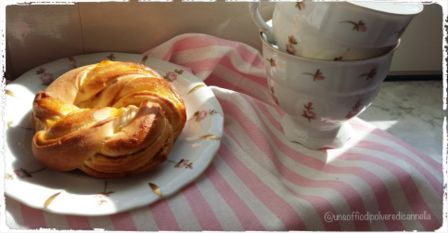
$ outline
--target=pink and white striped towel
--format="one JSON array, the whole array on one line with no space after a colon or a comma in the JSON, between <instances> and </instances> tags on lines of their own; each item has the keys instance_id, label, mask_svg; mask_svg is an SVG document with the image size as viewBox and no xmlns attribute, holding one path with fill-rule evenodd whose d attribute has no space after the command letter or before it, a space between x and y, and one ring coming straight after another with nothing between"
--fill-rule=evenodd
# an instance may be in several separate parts
<instances>
[{"instance_id":1,"label":"pink and white striped towel","mask_svg":"<svg viewBox=\"0 0 448 233\"><path fill-rule=\"evenodd\" d=\"M223 108L225 116L225 132L220 149L214 161L202 176L178 193L149 206L110 216L98 217L86 217L57 215L30 208L6 197L6 220L9 228L34 229L39 228L66 229L145 230L366 230L432 230L440 227L442 220L442 165L391 135L359 119L350 121L356 132L357 138L344 148L324 151L312 151L287 141L283 135L279 120L282 114L274 105L268 92L262 57L257 50L246 45L201 34L185 34L174 38L145 53L150 56L164 59L188 68L211 87Z\"/></svg>"}]
</instances>

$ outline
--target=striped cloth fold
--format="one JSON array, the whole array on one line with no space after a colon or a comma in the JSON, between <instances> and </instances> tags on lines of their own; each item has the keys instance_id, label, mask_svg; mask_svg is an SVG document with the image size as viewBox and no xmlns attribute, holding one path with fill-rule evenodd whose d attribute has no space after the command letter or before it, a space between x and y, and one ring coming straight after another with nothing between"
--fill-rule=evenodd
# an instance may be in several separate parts
<instances>
[{"instance_id":1,"label":"striped cloth fold","mask_svg":"<svg viewBox=\"0 0 448 233\"><path fill-rule=\"evenodd\" d=\"M439 228L442 222L442 204L443 186L442 165L434 159L419 152L395 137L357 118L350 121L356 136L345 148L320 151L312 151L285 140L279 120L283 114L273 103L268 91L262 57L257 50L241 43L226 40L202 34L182 34L146 52L145 55L163 59L184 67L206 82L212 89L222 106L225 116L224 135L221 146L213 162L202 176L176 194L148 206L109 216L89 217L57 215L30 208L6 197L6 222L10 229L32 229L40 228L63 229L97 229L130 231L183 230L224 230L228 231L259 230L279 231L290 230L432 230Z\"/></svg>"}]
</instances>

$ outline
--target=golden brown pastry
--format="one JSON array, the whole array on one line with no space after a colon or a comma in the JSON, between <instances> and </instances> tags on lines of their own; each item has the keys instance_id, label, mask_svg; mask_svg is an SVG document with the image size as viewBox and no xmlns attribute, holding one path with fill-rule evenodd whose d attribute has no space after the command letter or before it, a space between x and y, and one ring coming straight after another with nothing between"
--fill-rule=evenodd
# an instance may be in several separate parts
<instances>
[{"instance_id":1,"label":"golden brown pastry","mask_svg":"<svg viewBox=\"0 0 448 233\"><path fill-rule=\"evenodd\" d=\"M177 137L181 132L185 124L186 118L185 106L183 101L169 82L164 79L153 70L140 64L128 62L118 62L106 60L99 63L74 69L62 75L51 84L45 91L37 93L33 105L32 117L34 127L36 131L32 141L32 148L34 156L48 168L60 171L67 171L79 169L91 176L105 178L113 178L127 176L144 172L165 161Z\"/></svg>"}]
</instances>

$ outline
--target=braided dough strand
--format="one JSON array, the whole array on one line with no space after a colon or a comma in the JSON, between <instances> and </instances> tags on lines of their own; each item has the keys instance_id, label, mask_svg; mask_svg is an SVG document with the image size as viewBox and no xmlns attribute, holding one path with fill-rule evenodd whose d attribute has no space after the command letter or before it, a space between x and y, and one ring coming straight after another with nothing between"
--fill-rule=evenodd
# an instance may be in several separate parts
<instances>
[{"instance_id":1,"label":"braided dough strand","mask_svg":"<svg viewBox=\"0 0 448 233\"><path fill-rule=\"evenodd\" d=\"M171 84L151 69L140 64L127 62L103 61L97 64L85 66L69 71L58 78L44 91L37 93L33 105L33 124L36 131L32 141L32 147L34 156L47 167L60 171L67 171L78 169L93 177L111 178L127 176L147 171L166 160L169 153L176 139L183 129L186 119L185 105L182 99Z\"/></svg>"}]
</instances>

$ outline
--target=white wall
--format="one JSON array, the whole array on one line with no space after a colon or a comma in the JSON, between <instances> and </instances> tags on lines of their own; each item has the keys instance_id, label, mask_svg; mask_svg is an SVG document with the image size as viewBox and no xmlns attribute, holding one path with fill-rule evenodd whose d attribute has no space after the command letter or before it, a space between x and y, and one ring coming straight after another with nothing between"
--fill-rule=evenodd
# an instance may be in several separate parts
<instances>
[{"instance_id":1,"label":"white wall","mask_svg":"<svg viewBox=\"0 0 448 233\"><path fill-rule=\"evenodd\" d=\"M81 3L74 5L55 5L7 6L6 14L7 77L14 78L30 69L39 65L60 58L85 53L104 51L141 52L153 47L174 36L188 32L206 33L227 39L240 41L260 50L260 43L257 30L250 17L247 2L226 2L220 0L216 2L188 3L176 0L171 3L139 3L135 2L121 3ZM441 73L442 45L442 7L434 4L426 6L424 11L413 19L402 39L402 43L395 55L391 69L391 73L408 74L436 74ZM263 13L267 18L272 12L272 3L267 3L263 9Z\"/></svg>"},{"instance_id":2,"label":"white wall","mask_svg":"<svg viewBox=\"0 0 448 233\"><path fill-rule=\"evenodd\" d=\"M431 5L426 5L424 11L413 19L402 37L402 44L395 54L392 64L391 69L393 73L429 74L434 73L441 73L442 67L442 55L443 51L442 44L443 35L442 28L443 18L441 5L433 4Z\"/></svg>"}]
</instances>

